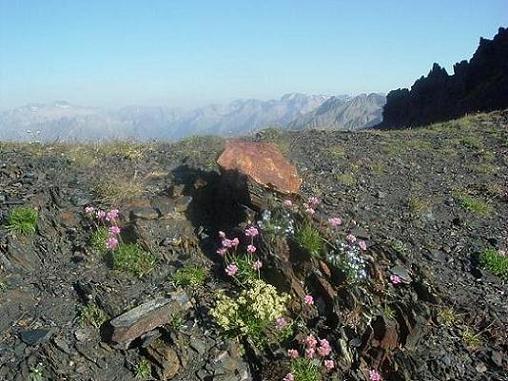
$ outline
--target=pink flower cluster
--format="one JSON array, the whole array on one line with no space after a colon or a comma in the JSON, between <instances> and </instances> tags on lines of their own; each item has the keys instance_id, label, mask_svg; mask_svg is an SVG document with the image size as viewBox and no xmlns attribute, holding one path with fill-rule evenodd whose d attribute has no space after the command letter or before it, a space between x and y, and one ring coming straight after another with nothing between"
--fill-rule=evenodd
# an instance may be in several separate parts
<instances>
[{"instance_id":1,"label":"pink flower cluster","mask_svg":"<svg viewBox=\"0 0 508 381\"><path fill-rule=\"evenodd\" d=\"M287 327L289 324L288 320L284 317L280 317L276 319L276 329L281 330Z\"/></svg>"},{"instance_id":2,"label":"pink flower cluster","mask_svg":"<svg viewBox=\"0 0 508 381\"><path fill-rule=\"evenodd\" d=\"M357 239L357 237L351 233L346 236L346 241L350 244L352 245L356 243L361 250L363 251L367 250L367 246L365 241Z\"/></svg>"},{"instance_id":3,"label":"pink flower cluster","mask_svg":"<svg viewBox=\"0 0 508 381\"><path fill-rule=\"evenodd\" d=\"M308 199L307 203L304 203L303 206L305 208L305 212L309 214L310 215L314 215L317 207L320 203L320 201L317 197L313 196Z\"/></svg>"},{"instance_id":4,"label":"pink flower cluster","mask_svg":"<svg viewBox=\"0 0 508 381\"><path fill-rule=\"evenodd\" d=\"M392 274L391 276L390 274L390 281L393 285L397 285L401 283L402 283L402 279L397 275Z\"/></svg>"},{"instance_id":5,"label":"pink flower cluster","mask_svg":"<svg viewBox=\"0 0 508 381\"><path fill-rule=\"evenodd\" d=\"M373 369L369 371L369 380L372 381L382 381L382 377L380 373L376 370Z\"/></svg>"},{"instance_id":6,"label":"pink flower cluster","mask_svg":"<svg viewBox=\"0 0 508 381\"><path fill-rule=\"evenodd\" d=\"M314 360L321 360L324 367L327 371L332 371L335 367L335 363L333 359L326 358L332 354L332 349L330 343L325 339L316 338L314 335L309 335L302 340L302 344L304 345L304 351L302 355L309 359ZM287 352L289 359L296 359L300 357L300 352L296 349L289 349ZM294 376L292 373L288 373L282 381L294 380Z\"/></svg>"},{"instance_id":7,"label":"pink flower cluster","mask_svg":"<svg viewBox=\"0 0 508 381\"><path fill-rule=\"evenodd\" d=\"M237 263L234 262L234 256L241 241L236 237L232 239L228 239L223 231L219 231L219 236L221 239L221 247L217 249L216 253L225 258L227 265L225 271L228 276L235 276L239 270ZM245 235L250 241L246 248L247 255L251 257L252 270L259 271L264 264L258 259L254 259L253 255L256 253L257 249L254 243L254 238L259 235L259 231L256 227L252 226L246 229L244 233Z\"/></svg>"},{"instance_id":8,"label":"pink flower cluster","mask_svg":"<svg viewBox=\"0 0 508 381\"><path fill-rule=\"evenodd\" d=\"M119 243L119 235L121 231L120 227L117 225L119 219L120 213L118 209L112 209L109 211L105 211L101 209L97 209L92 206L86 206L85 209L85 214L91 217L95 217L101 224L109 223L110 225L108 229L108 237L106 241L106 247L110 250L115 250Z\"/></svg>"}]
</instances>

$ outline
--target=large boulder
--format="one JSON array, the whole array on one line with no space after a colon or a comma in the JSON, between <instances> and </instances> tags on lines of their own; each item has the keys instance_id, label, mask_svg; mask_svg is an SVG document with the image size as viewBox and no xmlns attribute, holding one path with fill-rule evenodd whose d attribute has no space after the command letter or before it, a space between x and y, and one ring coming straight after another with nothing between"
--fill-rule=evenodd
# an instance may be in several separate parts
<instances>
[{"instance_id":1,"label":"large boulder","mask_svg":"<svg viewBox=\"0 0 508 381\"><path fill-rule=\"evenodd\" d=\"M283 194L293 194L299 191L302 181L295 168L281 153L275 144L271 143L253 142L249 142L237 140L227 141L225 150L220 156L217 162L222 170L226 172L237 172L247 177L263 187L269 188Z\"/></svg>"}]
</instances>

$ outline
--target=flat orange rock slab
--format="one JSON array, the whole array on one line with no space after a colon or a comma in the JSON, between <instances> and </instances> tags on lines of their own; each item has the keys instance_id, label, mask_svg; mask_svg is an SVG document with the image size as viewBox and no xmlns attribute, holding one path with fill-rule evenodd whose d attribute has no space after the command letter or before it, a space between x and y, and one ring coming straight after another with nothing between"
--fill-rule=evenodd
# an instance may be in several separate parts
<instances>
[{"instance_id":1,"label":"flat orange rock slab","mask_svg":"<svg viewBox=\"0 0 508 381\"><path fill-rule=\"evenodd\" d=\"M289 194L298 192L300 188L302 181L298 174L296 169L281 153L275 144L271 143L248 142L237 140L227 141L225 150L220 156L217 161L218 165L224 170L236 170L262 185L273 189L279 192Z\"/></svg>"}]
</instances>

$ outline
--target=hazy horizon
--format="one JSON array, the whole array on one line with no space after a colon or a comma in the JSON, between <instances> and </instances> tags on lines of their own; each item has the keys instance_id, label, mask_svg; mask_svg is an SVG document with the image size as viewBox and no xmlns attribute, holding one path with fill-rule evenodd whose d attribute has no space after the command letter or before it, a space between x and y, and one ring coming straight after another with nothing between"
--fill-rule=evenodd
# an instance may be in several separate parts
<instances>
[{"instance_id":1,"label":"hazy horizon","mask_svg":"<svg viewBox=\"0 0 508 381\"><path fill-rule=\"evenodd\" d=\"M277 99L288 93L327 94L387 93L391 89L409 86L437 61L450 72L454 63L470 57L476 48L480 37L492 38L500 26L508 24L508 8L506 1L429 1L418 4L412 3L367 1L357 4L347 1L322 1L298 3L287 0L268 3L237 1L144 2L136 1L14 1L0 0L0 95L0 111L32 103L46 103L61 100L80 105L111 108L131 105L164 106L187 108L209 104L223 104L235 99Z\"/></svg>"}]
</instances>

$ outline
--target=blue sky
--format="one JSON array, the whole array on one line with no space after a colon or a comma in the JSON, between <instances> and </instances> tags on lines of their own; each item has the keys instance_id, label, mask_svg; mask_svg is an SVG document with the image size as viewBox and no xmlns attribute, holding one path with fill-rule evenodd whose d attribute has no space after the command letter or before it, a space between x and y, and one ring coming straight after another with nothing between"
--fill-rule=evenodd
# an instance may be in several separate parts
<instances>
[{"instance_id":1,"label":"blue sky","mask_svg":"<svg viewBox=\"0 0 508 381\"><path fill-rule=\"evenodd\" d=\"M138 0L0 0L0 110L32 102L46 102L59 99L85 105L110 106L133 104L163 104L183 107L211 102L221 102L237 98L273 98L289 92L337 94L367 92L386 92L394 88L409 86L416 78L428 72L433 62L439 62L449 70L454 62L471 57L481 36L492 38L499 26L508 26L508 0L431 0L421 1L389 0L340 1L324 0L254 0L250 1Z\"/></svg>"}]
</instances>

